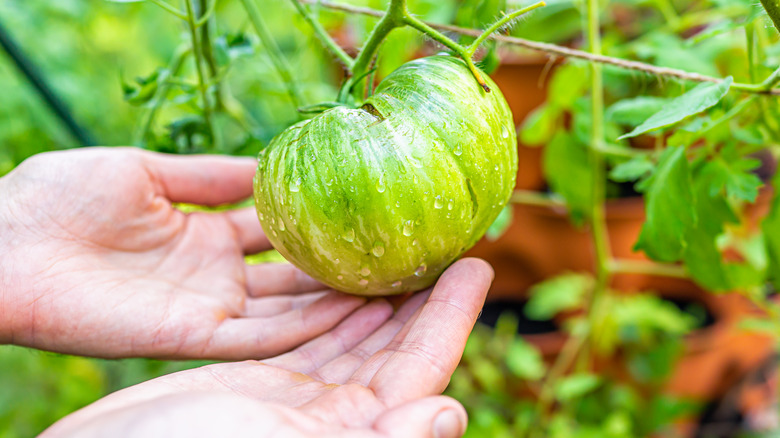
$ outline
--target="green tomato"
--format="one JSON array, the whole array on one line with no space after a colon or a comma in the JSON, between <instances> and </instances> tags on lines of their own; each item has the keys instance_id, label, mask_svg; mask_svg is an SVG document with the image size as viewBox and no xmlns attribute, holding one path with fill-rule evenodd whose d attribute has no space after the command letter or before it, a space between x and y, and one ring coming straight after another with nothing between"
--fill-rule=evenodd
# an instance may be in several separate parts
<instances>
[{"instance_id":1,"label":"green tomato","mask_svg":"<svg viewBox=\"0 0 780 438\"><path fill-rule=\"evenodd\" d=\"M260 155L255 182L255 199L260 223L274 247L288 260L313 277L335 289L358 295L388 295L420 290L433 284L442 272L481 237L507 203L514 187L517 168L516 134L511 112L499 89L488 77L489 93L482 90L462 60L448 56L435 56L408 62L389 75L360 109L337 107L290 127L274 139Z\"/></svg>"}]
</instances>

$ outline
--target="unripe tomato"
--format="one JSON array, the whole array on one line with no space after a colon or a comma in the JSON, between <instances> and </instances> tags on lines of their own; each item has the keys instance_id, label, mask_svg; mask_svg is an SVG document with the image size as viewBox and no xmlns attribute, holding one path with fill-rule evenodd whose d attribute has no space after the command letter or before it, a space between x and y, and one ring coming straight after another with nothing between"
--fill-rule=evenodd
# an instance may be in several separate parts
<instances>
[{"instance_id":1,"label":"unripe tomato","mask_svg":"<svg viewBox=\"0 0 780 438\"><path fill-rule=\"evenodd\" d=\"M516 135L511 112L499 89L488 79L491 92L483 91L461 59L448 56L434 56L405 63L379 84L373 96L359 109L336 107L291 127L276 137L261 154L255 181L255 199L259 219L271 243L285 258L316 279L336 289L359 295L388 295L423 289L433 284L443 270L482 236L511 196L517 169Z\"/></svg>"}]
</instances>

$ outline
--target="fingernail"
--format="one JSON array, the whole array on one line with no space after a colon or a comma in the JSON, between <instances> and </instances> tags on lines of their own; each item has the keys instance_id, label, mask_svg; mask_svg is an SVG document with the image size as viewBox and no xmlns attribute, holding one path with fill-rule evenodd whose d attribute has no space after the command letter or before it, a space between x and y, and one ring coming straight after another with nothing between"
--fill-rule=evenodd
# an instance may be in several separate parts
<instances>
[{"instance_id":1,"label":"fingernail","mask_svg":"<svg viewBox=\"0 0 780 438\"><path fill-rule=\"evenodd\" d=\"M433 425L433 432L434 438L460 438L464 432L464 422L460 414L453 409L446 409L438 414L435 419Z\"/></svg>"}]
</instances>

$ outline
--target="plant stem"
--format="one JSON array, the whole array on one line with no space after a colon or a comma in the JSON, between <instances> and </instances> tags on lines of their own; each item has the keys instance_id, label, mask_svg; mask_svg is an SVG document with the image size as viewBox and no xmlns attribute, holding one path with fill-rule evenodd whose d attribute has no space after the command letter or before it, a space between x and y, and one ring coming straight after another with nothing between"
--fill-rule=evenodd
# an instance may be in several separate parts
<instances>
[{"instance_id":1,"label":"plant stem","mask_svg":"<svg viewBox=\"0 0 780 438\"><path fill-rule=\"evenodd\" d=\"M205 4L207 0L201 0L200 2L201 12L200 17L196 23L196 27L204 26L208 21L214 13L216 8L217 0L212 0L210 4Z\"/></svg>"},{"instance_id":2,"label":"plant stem","mask_svg":"<svg viewBox=\"0 0 780 438\"><path fill-rule=\"evenodd\" d=\"M214 126L212 110L211 104L208 93L208 87L205 75L203 69L202 48L199 41L195 24L196 20L192 3L192 0L185 0L187 15L188 28L189 28L197 75L198 77L200 94L203 101L203 108L204 116L214 148L219 150L218 144L219 140Z\"/></svg>"},{"instance_id":3,"label":"plant stem","mask_svg":"<svg viewBox=\"0 0 780 438\"><path fill-rule=\"evenodd\" d=\"M347 79L340 90L337 101L341 103L346 103L350 94L357 84L357 83L366 78L372 61L382 43L390 32L399 27L401 27L405 24L404 17L408 14L406 10L406 0L391 0L386 13L382 17L371 32L368 39L355 60L351 72L351 77Z\"/></svg>"},{"instance_id":4,"label":"plant stem","mask_svg":"<svg viewBox=\"0 0 780 438\"><path fill-rule=\"evenodd\" d=\"M327 32L319 22L303 4L298 0L291 0L301 16L307 21L312 28L317 38L336 59L349 70L351 70L354 64L354 60L341 48Z\"/></svg>"},{"instance_id":5,"label":"plant stem","mask_svg":"<svg viewBox=\"0 0 780 438\"><path fill-rule=\"evenodd\" d=\"M604 121L604 88L602 72L602 66L597 63L590 63L591 83L591 113L592 121L589 154L592 171L591 227L596 259L596 286L594 290L594 297L602 293L608 285L610 273L608 263L611 257L605 217L606 181L606 169L601 151L605 142ZM600 25L599 14L600 13L598 0L587 0L587 33L589 49L592 54L601 55Z\"/></svg>"},{"instance_id":6,"label":"plant stem","mask_svg":"<svg viewBox=\"0 0 780 438\"><path fill-rule=\"evenodd\" d=\"M275 69L287 88L287 91L293 105L296 109L302 105L303 99L297 84L291 73L291 69L281 52L273 37L263 21L255 0L241 0L248 17L263 45L267 50Z\"/></svg>"},{"instance_id":7,"label":"plant stem","mask_svg":"<svg viewBox=\"0 0 780 438\"><path fill-rule=\"evenodd\" d=\"M163 0L151 0L154 4L164 9L168 12L177 17L185 21L188 21L188 17L178 9Z\"/></svg>"},{"instance_id":8,"label":"plant stem","mask_svg":"<svg viewBox=\"0 0 780 438\"><path fill-rule=\"evenodd\" d=\"M485 81L480 72L474 64L472 58L473 54L467 49L453 41L449 38L436 30L426 23L407 13L405 17L405 22L412 27L424 33L436 41L442 44L455 52L464 60L475 79L485 92L490 92L490 88Z\"/></svg>"},{"instance_id":9,"label":"plant stem","mask_svg":"<svg viewBox=\"0 0 780 438\"><path fill-rule=\"evenodd\" d=\"M218 0L212 0L209 5L207 0L199 0L200 17L195 26L200 26L201 34L201 48L204 59L209 70L209 80L213 82L215 102L215 108L218 110L222 108L222 87L221 80L217 79L219 72L215 56L213 51L212 36L213 28L210 19L213 15Z\"/></svg>"},{"instance_id":10,"label":"plant stem","mask_svg":"<svg viewBox=\"0 0 780 438\"><path fill-rule=\"evenodd\" d=\"M512 195L509 202L526 205L555 208L566 208L566 203L558 198L554 198L536 191L520 190L515 190Z\"/></svg>"},{"instance_id":11,"label":"plant stem","mask_svg":"<svg viewBox=\"0 0 780 438\"><path fill-rule=\"evenodd\" d=\"M688 273L685 267L680 265L659 263L647 261L626 259L612 259L609 264L610 273L642 274L668 277L686 279L690 278Z\"/></svg>"},{"instance_id":12,"label":"plant stem","mask_svg":"<svg viewBox=\"0 0 780 438\"><path fill-rule=\"evenodd\" d=\"M185 60L192 52L192 48L187 46L183 46L177 49L167 67L169 74L169 80L164 81L160 86L155 96L153 105L146 110L142 117L138 134L136 135L137 141L143 143L148 137L160 108L166 100L169 91L174 83L174 79L178 74Z\"/></svg>"},{"instance_id":13,"label":"plant stem","mask_svg":"<svg viewBox=\"0 0 780 438\"><path fill-rule=\"evenodd\" d=\"M467 53L472 57L476 51L485 40L491 35L520 16L535 9L546 5L545 1L540 1L529 6L513 12L505 16L498 20L481 34L467 49Z\"/></svg>"},{"instance_id":14,"label":"plant stem","mask_svg":"<svg viewBox=\"0 0 780 438\"><path fill-rule=\"evenodd\" d=\"M602 55L598 55L584 51L542 42L533 41L521 38L492 34L488 39L533 50L557 57L574 58L613 66L624 69L639 71L655 76L671 77L694 82L704 82L721 83L724 79L677 69L657 66L650 64ZM382 17L384 12L368 8L353 6L325 0L300 0L304 3L311 4L315 2L324 7L345 12L378 17ZM483 33L479 30L464 28L452 25L424 23L432 28L449 32L453 32L477 38ZM730 88L750 93L772 95L780 95L780 89L761 90L752 84L733 83Z\"/></svg>"}]
</instances>

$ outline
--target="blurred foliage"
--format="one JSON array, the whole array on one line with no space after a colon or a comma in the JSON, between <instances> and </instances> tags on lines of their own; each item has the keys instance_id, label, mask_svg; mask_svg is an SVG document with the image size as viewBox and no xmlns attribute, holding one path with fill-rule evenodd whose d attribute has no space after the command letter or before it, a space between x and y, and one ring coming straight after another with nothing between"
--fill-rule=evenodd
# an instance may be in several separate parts
<instances>
[{"instance_id":1,"label":"blurred foliage","mask_svg":"<svg viewBox=\"0 0 780 438\"><path fill-rule=\"evenodd\" d=\"M302 117L270 60L268 48L260 42L238 1L220 1L211 28L216 79L222 101L213 121L218 143L205 126L192 58L182 43L189 35L180 21L151 4L94 0L0 2L0 20L84 126L101 144L137 146L174 153L204 152L254 155L279 132ZM622 353L632 382L617 380L582 369L547 384L549 365L535 344L517 335L517 321L505 315L494 328L476 326L460 365L447 392L465 403L472 419L467 436L515 437L544 420L545 437L638 437L653 433L668 437L671 422L692 412L691 404L652 392L650 397L635 385L662 385L679 356L682 335L694 327L696 320L649 293L626 296L609 293L603 304L605 317L593 322L575 316L565 326L568 336L580 336L586 324L597 335L592 347L596 354ZM762 24L766 17L748 0L613 0L603 15L604 50L606 54L748 82L767 76L780 59L780 45ZM5 346L0 348L0 438L32 436L63 416L111 392L160 375L200 365L206 362L168 362L138 359L112 361L74 357ZM552 188L564 197L582 221L590 203L589 168L583 164L592 124L585 63L574 61L558 65L549 78L549 100L525 121L519 134L526 144L549 144L546 167ZM78 146L4 54L0 52L0 176L34 153ZM305 106L333 100L343 72L314 38L310 28L287 1L262 2L263 18L289 67ZM637 142L619 137L661 110L670 100L686 93L693 85L606 66L607 135L610 147L630 148ZM778 102L740 112L736 124L711 125L739 102L736 92L725 96L706 114L678 114L689 123L673 134L680 143L690 144L702 126L712 127L704 140L720 145L733 137L760 144L767 131L777 130ZM548 6L525 17L509 32L520 37L575 46L581 45L582 1L550 0ZM509 0L409 0L410 10L425 20L480 28L504 11L528 2ZM568 274L535 287L527 310L529 318L544 318L581 307L593 280L581 274ZM724 184L733 198L750 198L759 184L748 176L750 147L740 154L723 147L725 162L739 164L695 171ZM404 29L392 32L379 53L377 72L380 78L409 58L435 50L417 31ZM319 20L351 53L362 44L376 19L313 8ZM642 157L630 160L610 159L611 177L616 182L647 181L648 194L666 192L653 186L651 174L661 163ZM558 407L549 419L534 399L546 385ZM381 10L388 0L340 0ZM251 262L281 262L277 252L252 256ZM498 51L489 43L483 67L495 66ZM702 274L698 279L719 285L727 281ZM494 231L497 236L512 217L505 215ZM687 187L687 173L672 183L677 188ZM688 189L707 192L709 179ZM761 329L778 333L778 325L762 323ZM762 59L746 49L746 40L754 44ZM651 143L670 132L662 130L651 134ZM776 226L766 239L778 241ZM777 199L771 219L779 217ZM501 48L525 56L525 50ZM767 128L757 134L754 124Z\"/></svg>"}]
</instances>

